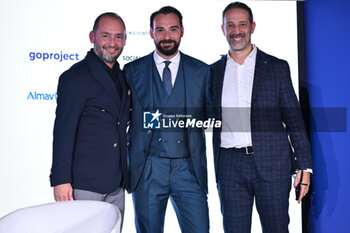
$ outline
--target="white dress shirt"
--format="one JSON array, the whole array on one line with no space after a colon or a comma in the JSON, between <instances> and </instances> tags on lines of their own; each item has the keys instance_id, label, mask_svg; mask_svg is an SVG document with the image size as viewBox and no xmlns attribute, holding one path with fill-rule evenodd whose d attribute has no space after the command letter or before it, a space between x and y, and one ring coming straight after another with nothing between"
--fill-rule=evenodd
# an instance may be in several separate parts
<instances>
[{"instance_id":1,"label":"white dress shirt","mask_svg":"<svg viewBox=\"0 0 350 233\"><path fill-rule=\"evenodd\" d=\"M253 49L242 65L236 63L228 54L227 56L226 67L224 77L222 95L222 121L221 144L220 146L224 148L233 148L231 147L240 148L250 146L252 147L250 118L251 108L251 103L255 66L257 49L255 45L253 45Z\"/></svg>"},{"instance_id":2,"label":"white dress shirt","mask_svg":"<svg viewBox=\"0 0 350 233\"><path fill-rule=\"evenodd\" d=\"M178 71L180 59L180 52L178 51L176 55L168 61L171 61L170 65L169 63L169 67L171 74L171 79L172 87L174 87L175 82ZM154 51L153 56L158 72L162 81L163 81L163 71L165 67L165 65L164 61L166 61L166 60L157 54L156 51Z\"/></svg>"}]
</instances>

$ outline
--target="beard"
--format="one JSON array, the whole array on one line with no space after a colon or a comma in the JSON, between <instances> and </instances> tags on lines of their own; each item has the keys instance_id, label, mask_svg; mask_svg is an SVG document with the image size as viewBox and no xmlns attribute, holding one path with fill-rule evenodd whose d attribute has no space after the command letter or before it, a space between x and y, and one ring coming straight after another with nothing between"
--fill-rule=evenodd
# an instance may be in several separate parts
<instances>
[{"instance_id":1,"label":"beard","mask_svg":"<svg viewBox=\"0 0 350 233\"><path fill-rule=\"evenodd\" d=\"M102 60L108 63L112 63L116 62L117 58L118 58L122 51L118 46L108 46L110 47L103 46L103 49L112 48L114 48L116 50L116 54L114 55L108 54L106 51L105 53L100 49L97 50L96 53Z\"/></svg>"},{"instance_id":2,"label":"beard","mask_svg":"<svg viewBox=\"0 0 350 233\"><path fill-rule=\"evenodd\" d=\"M245 34L233 34L229 35L229 42L230 46L233 51L241 51L245 49L250 43L250 36L246 37L248 36ZM237 42L233 39L236 38L239 37L243 38L243 41L241 42Z\"/></svg>"},{"instance_id":3,"label":"beard","mask_svg":"<svg viewBox=\"0 0 350 233\"><path fill-rule=\"evenodd\" d=\"M175 54L178 50L180 44L180 40L177 44L177 42L173 40L161 40L163 41L159 41L159 43L155 43L157 50L162 54L166 56L170 56ZM173 47L169 48L164 48L162 47L162 43L173 43Z\"/></svg>"}]
</instances>

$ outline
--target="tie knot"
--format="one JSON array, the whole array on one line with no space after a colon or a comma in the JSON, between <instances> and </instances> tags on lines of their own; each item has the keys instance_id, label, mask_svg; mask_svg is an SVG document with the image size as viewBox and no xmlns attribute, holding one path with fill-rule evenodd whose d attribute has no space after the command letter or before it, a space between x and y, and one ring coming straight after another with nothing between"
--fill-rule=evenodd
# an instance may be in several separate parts
<instances>
[{"instance_id":1,"label":"tie knot","mask_svg":"<svg viewBox=\"0 0 350 233\"><path fill-rule=\"evenodd\" d=\"M164 61L166 69L167 67L168 69L168 67L171 62L172 61Z\"/></svg>"}]
</instances>

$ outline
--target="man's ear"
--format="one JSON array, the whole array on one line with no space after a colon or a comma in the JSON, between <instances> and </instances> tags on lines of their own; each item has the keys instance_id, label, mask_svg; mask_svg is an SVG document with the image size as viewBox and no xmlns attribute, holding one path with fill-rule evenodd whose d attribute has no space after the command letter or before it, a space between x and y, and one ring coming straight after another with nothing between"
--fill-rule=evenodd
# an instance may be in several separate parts
<instances>
[{"instance_id":1,"label":"man's ear","mask_svg":"<svg viewBox=\"0 0 350 233\"><path fill-rule=\"evenodd\" d=\"M151 27L149 33L152 39L154 39L153 30Z\"/></svg>"},{"instance_id":2,"label":"man's ear","mask_svg":"<svg viewBox=\"0 0 350 233\"><path fill-rule=\"evenodd\" d=\"M254 33L256 25L256 23L254 22L252 22L251 29L251 33Z\"/></svg>"},{"instance_id":3,"label":"man's ear","mask_svg":"<svg viewBox=\"0 0 350 233\"><path fill-rule=\"evenodd\" d=\"M94 33L92 30L89 34L89 38L91 43L94 43L94 38L95 40L94 36L95 38Z\"/></svg>"},{"instance_id":4,"label":"man's ear","mask_svg":"<svg viewBox=\"0 0 350 233\"><path fill-rule=\"evenodd\" d=\"M127 37L126 33L124 36L124 44L123 44L125 47Z\"/></svg>"},{"instance_id":5,"label":"man's ear","mask_svg":"<svg viewBox=\"0 0 350 233\"><path fill-rule=\"evenodd\" d=\"M222 23L221 28L223 33L226 37L224 25Z\"/></svg>"}]
</instances>

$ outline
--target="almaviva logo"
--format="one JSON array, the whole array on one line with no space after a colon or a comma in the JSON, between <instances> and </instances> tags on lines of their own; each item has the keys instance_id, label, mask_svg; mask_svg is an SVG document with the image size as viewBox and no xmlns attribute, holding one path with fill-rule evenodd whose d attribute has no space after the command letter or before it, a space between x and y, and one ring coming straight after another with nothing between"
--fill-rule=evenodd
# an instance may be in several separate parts
<instances>
[{"instance_id":1,"label":"almaviva logo","mask_svg":"<svg viewBox=\"0 0 350 233\"><path fill-rule=\"evenodd\" d=\"M41 93L34 91L33 93L32 91L28 93L27 100L38 100L47 101L56 100L57 98L57 93Z\"/></svg>"}]
</instances>

